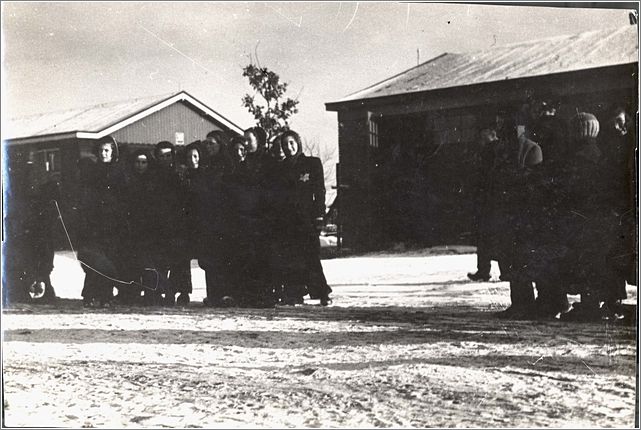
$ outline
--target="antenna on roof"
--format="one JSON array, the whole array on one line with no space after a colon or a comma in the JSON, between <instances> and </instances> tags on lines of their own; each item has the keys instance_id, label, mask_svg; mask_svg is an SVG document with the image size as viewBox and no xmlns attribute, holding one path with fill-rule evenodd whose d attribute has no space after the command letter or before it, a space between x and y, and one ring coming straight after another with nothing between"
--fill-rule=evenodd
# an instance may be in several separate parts
<instances>
[{"instance_id":1,"label":"antenna on roof","mask_svg":"<svg viewBox=\"0 0 641 430\"><path fill-rule=\"evenodd\" d=\"M420 63L420 50L421 49L417 48L417 67Z\"/></svg>"}]
</instances>

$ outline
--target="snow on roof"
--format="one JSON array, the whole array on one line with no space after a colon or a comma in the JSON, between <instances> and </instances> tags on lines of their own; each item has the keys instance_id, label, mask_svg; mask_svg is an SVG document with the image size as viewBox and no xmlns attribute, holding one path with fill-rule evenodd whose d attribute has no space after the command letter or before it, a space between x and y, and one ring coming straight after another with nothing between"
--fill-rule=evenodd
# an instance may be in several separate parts
<instances>
[{"instance_id":1,"label":"snow on roof","mask_svg":"<svg viewBox=\"0 0 641 430\"><path fill-rule=\"evenodd\" d=\"M186 101L236 132L242 133L242 129L221 115L206 106L182 90L179 93L120 101L61 111L25 116L8 120L3 131L3 140L74 133L79 137L98 138L124 127L169 105L179 101Z\"/></svg>"},{"instance_id":2,"label":"snow on roof","mask_svg":"<svg viewBox=\"0 0 641 430\"><path fill-rule=\"evenodd\" d=\"M352 94L335 103L371 98L456 87L504 80L530 77L638 62L638 26L629 25L622 28L587 32L569 36L561 36L489 48L484 50L462 54L445 53L404 72Z\"/></svg>"}]
</instances>

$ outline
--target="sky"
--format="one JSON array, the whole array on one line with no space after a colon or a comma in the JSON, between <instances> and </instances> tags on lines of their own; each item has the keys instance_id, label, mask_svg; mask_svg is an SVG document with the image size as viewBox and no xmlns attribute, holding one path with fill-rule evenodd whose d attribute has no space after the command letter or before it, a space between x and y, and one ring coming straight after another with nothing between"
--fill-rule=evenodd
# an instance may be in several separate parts
<instances>
[{"instance_id":1,"label":"sky","mask_svg":"<svg viewBox=\"0 0 641 430\"><path fill-rule=\"evenodd\" d=\"M2 1L2 116L6 118L176 92L183 89L242 128L254 125L252 116L241 105L242 95L252 92L241 71L251 59L276 72L289 84L288 95L299 99L299 113L292 118L291 126L305 138L327 148L335 147L338 139L336 112L326 112L324 105L417 65L417 49L422 63L445 52L464 52L540 38L629 25L628 10L438 3L347 2L14 2Z\"/></svg>"}]
</instances>

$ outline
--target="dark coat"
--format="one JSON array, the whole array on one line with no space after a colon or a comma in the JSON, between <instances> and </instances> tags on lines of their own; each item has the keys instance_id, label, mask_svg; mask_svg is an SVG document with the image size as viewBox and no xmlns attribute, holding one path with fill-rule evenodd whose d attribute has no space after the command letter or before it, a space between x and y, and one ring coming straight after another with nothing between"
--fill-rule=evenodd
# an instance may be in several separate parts
<instances>
[{"instance_id":1,"label":"dark coat","mask_svg":"<svg viewBox=\"0 0 641 430\"><path fill-rule=\"evenodd\" d=\"M127 221L126 178L118 163L95 163L83 171L79 213L81 223L78 259L84 263L82 267L86 274L82 294L85 300L96 298L106 301L112 297L112 288L115 283L115 279L121 279L126 264L124 251L130 233Z\"/></svg>"},{"instance_id":2,"label":"dark coat","mask_svg":"<svg viewBox=\"0 0 641 430\"><path fill-rule=\"evenodd\" d=\"M268 244L269 232L266 209L267 205L264 163L261 155L255 154L244 162L239 164L228 174L224 177L225 219L225 242L228 247L227 252L230 263L230 270L235 278L236 285L244 291L250 291L254 293L267 284L269 268L266 262L268 258Z\"/></svg>"},{"instance_id":3,"label":"dark coat","mask_svg":"<svg viewBox=\"0 0 641 430\"><path fill-rule=\"evenodd\" d=\"M82 246L106 248L113 252L117 247L121 246L124 240L129 234L126 216L127 212L126 195L126 178L118 163L95 163L86 173L81 190L80 207L80 218L81 226L80 241Z\"/></svg>"},{"instance_id":4,"label":"dark coat","mask_svg":"<svg viewBox=\"0 0 641 430\"><path fill-rule=\"evenodd\" d=\"M607 255L616 236L616 228L618 220L610 204L609 189L606 179L603 154L594 141L578 147L571 156L561 178L564 199L559 199L559 237L566 241L569 251L568 265L572 271L572 277L569 292L591 293L601 297L610 282L606 268Z\"/></svg>"},{"instance_id":5,"label":"dark coat","mask_svg":"<svg viewBox=\"0 0 641 430\"><path fill-rule=\"evenodd\" d=\"M324 217L326 208L325 203L325 189L323 167L319 158L307 156L301 153L284 161L287 172L288 180L294 183L296 211L300 216L308 222L313 223L314 219Z\"/></svg>"},{"instance_id":6,"label":"dark coat","mask_svg":"<svg viewBox=\"0 0 641 430\"><path fill-rule=\"evenodd\" d=\"M160 167L156 167L152 172L153 189L152 202L152 206L154 215L151 220L153 234L153 239L156 245L166 253L170 252L179 234L179 226L183 208L182 188L179 174L173 169L168 169Z\"/></svg>"},{"instance_id":7,"label":"dark coat","mask_svg":"<svg viewBox=\"0 0 641 430\"><path fill-rule=\"evenodd\" d=\"M638 275L637 271L638 261L638 234L637 217L638 197L637 168L635 152L637 141L630 129L626 135L622 135L606 130L600 137L599 146L603 153L605 174L609 198L609 204L618 223L616 238L613 244L610 255L610 264L631 284L638 285Z\"/></svg>"},{"instance_id":8,"label":"dark coat","mask_svg":"<svg viewBox=\"0 0 641 430\"><path fill-rule=\"evenodd\" d=\"M480 227L480 235L485 238L490 257L500 262L503 274L514 278L516 274L520 274L525 264L525 251L531 227L531 192L527 184L527 179L531 172L531 168L520 168L518 160L518 142L501 140L494 145L494 160L490 173L488 184L487 198L483 213L484 220Z\"/></svg>"},{"instance_id":9,"label":"dark coat","mask_svg":"<svg viewBox=\"0 0 641 430\"><path fill-rule=\"evenodd\" d=\"M564 122L559 118L553 116L551 117L541 117L534 123L530 139L536 142L540 146L543 153L543 162L545 166L549 165L549 168L562 169L567 161L568 155L568 134Z\"/></svg>"},{"instance_id":10,"label":"dark coat","mask_svg":"<svg viewBox=\"0 0 641 430\"><path fill-rule=\"evenodd\" d=\"M150 242L153 234L154 202L155 185L151 171L147 171L141 175L133 173L128 179L126 189L129 229L131 233L130 240L135 243Z\"/></svg>"},{"instance_id":11,"label":"dark coat","mask_svg":"<svg viewBox=\"0 0 641 430\"><path fill-rule=\"evenodd\" d=\"M209 176L206 168L199 168L197 169L187 169L181 179L182 211L178 229L179 242L183 243L186 251L194 256L198 256L202 255L205 239L204 235L207 228L206 221L206 211L209 195Z\"/></svg>"}]
</instances>

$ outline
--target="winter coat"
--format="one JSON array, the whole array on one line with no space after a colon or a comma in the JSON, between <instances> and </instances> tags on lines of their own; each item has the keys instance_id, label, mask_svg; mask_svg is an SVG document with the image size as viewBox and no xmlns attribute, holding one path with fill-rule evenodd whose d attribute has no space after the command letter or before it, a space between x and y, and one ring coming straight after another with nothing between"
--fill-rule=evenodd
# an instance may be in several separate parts
<instances>
[{"instance_id":1,"label":"winter coat","mask_svg":"<svg viewBox=\"0 0 641 430\"><path fill-rule=\"evenodd\" d=\"M159 166L153 169L151 173L153 184L152 206L154 215L151 220L154 244L167 251L172 248L179 232L179 226L181 219L183 202L181 182L179 174L173 169L163 168Z\"/></svg>"},{"instance_id":2,"label":"winter coat","mask_svg":"<svg viewBox=\"0 0 641 430\"><path fill-rule=\"evenodd\" d=\"M532 200L531 189L528 185L528 178L532 168L519 166L520 145L515 141L509 142L502 140L495 145L494 161L490 174L487 203L481 235L486 238L491 258L501 261L502 268L512 273L504 273L514 277L515 273L520 272L525 265L526 253L531 232L531 225L532 217L531 208Z\"/></svg>"},{"instance_id":3,"label":"winter coat","mask_svg":"<svg viewBox=\"0 0 641 430\"><path fill-rule=\"evenodd\" d=\"M565 241L569 249L568 264L572 272L572 284L578 286L569 288L572 293L589 291L599 295L608 282L604 277L607 255L616 236L616 228L618 220L610 204L608 183L605 179L604 159L601 151L595 142L589 142L579 147L570 158L561 179L564 198L559 200L560 210L557 222L560 226L559 237Z\"/></svg>"},{"instance_id":4,"label":"winter coat","mask_svg":"<svg viewBox=\"0 0 641 430\"><path fill-rule=\"evenodd\" d=\"M122 245L129 233L126 216L127 212L126 197L126 178L118 163L94 163L91 169L87 169L81 190L80 207L80 215L81 227L80 238L81 246L97 247L103 249L108 248L110 252L115 252L115 249Z\"/></svg>"},{"instance_id":5,"label":"winter coat","mask_svg":"<svg viewBox=\"0 0 641 430\"><path fill-rule=\"evenodd\" d=\"M635 153L636 145L636 139L633 133L629 130L625 136L613 132L607 131L600 135L599 147L603 152L605 175L609 197L609 204L618 222L617 234L610 255L610 264L624 276L628 283L638 285L638 256L637 195L637 169Z\"/></svg>"},{"instance_id":6,"label":"winter coat","mask_svg":"<svg viewBox=\"0 0 641 430\"><path fill-rule=\"evenodd\" d=\"M182 210L178 228L179 242L183 243L187 251L194 256L198 256L202 254L205 243L204 233L206 229L205 218L206 214L205 211L209 194L208 172L206 168L200 168L196 169L187 169L181 179Z\"/></svg>"},{"instance_id":7,"label":"winter coat","mask_svg":"<svg viewBox=\"0 0 641 430\"><path fill-rule=\"evenodd\" d=\"M323 167L319 158L307 156L301 153L285 160L285 167L288 180L294 184L295 194L295 206L297 214L312 225L314 220L325 216L325 197L326 191L325 189Z\"/></svg>"},{"instance_id":8,"label":"winter coat","mask_svg":"<svg viewBox=\"0 0 641 430\"><path fill-rule=\"evenodd\" d=\"M152 172L148 171L142 174L133 174L128 178L126 188L127 212L130 234L130 241L134 243L150 242L153 235L154 201L155 185L153 182Z\"/></svg>"},{"instance_id":9,"label":"winter coat","mask_svg":"<svg viewBox=\"0 0 641 430\"><path fill-rule=\"evenodd\" d=\"M554 117L540 117L534 124L528 137L540 146L543 156L543 163L551 168L562 168L567 161L568 155L568 140L567 131L564 123L560 118Z\"/></svg>"}]
</instances>

